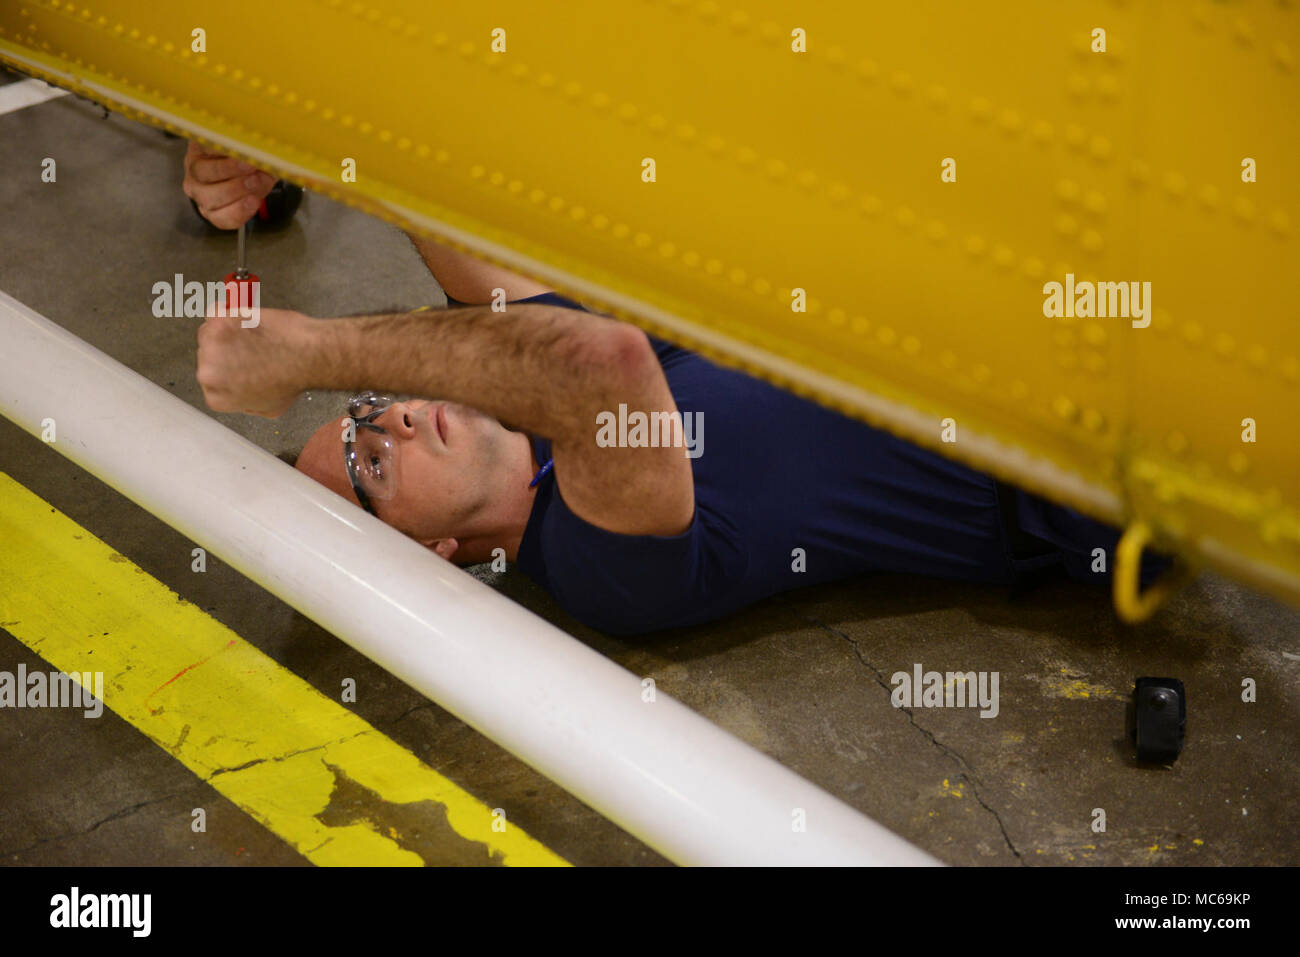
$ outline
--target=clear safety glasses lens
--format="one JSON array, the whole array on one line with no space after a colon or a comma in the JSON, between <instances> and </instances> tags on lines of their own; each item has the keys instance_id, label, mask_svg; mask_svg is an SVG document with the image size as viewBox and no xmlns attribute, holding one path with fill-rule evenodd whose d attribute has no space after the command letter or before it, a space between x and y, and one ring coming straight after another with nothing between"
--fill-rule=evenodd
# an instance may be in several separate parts
<instances>
[{"instance_id":1,"label":"clear safety glasses lens","mask_svg":"<svg viewBox=\"0 0 1300 957\"><path fill-rule=\"evenodd\" d=\"M349 404L349 414L355 421L355 438L346 452L357 482L371 500L388 501L396 494L399 476L397 445L377 421L392 404L391 397L367 393L353 399Z\"/></svg>"},{"instance_id":2,"label":"clear safety glasses lens","mask_svg":"<svg viewBox=\"0 0 1300 957\"><path fill-rule=\"evenodd\" d=\"M398 484L398 460L396 444L389 435L376 432L359 425L356 430L356 439L352 452L352 462L358 483L370 499L383 501L391 499L395 495Z\"/></svg>"}]
</instances>

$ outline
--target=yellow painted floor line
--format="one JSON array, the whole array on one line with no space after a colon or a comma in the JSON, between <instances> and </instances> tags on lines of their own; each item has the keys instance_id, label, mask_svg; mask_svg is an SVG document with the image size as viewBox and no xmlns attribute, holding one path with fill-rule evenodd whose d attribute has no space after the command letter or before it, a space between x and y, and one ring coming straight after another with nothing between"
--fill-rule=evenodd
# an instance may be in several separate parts
<instances>
[{"instance_id":1,"label":"yellow painted floor line","mask_svg":"<svg viewBox=\"0 0 1300 957\"><path fill-rule=\"evenodd\" d=\"M148 574L4 473L0 471L0 625L61 672L104 672L104 704L317 865L390 865L453 864L560 865L568 863L506 820L502 831L489 808L337 702L325 696Z\"/></svg>"}]
</instances>

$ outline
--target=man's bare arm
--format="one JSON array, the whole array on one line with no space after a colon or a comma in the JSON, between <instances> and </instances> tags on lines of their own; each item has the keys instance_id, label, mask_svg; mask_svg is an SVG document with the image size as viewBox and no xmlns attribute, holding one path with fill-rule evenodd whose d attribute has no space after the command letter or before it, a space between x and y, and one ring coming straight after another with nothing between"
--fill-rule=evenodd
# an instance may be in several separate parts
<instances>
[{"instance_id":1,"label":"man's bare arm","mask_svg":"<svg viewBox=\"0 0 1300 957\"><path fill-rule=\"evenodd\" d=\"M575 310L527 303L512 305L505 314L479 306L415 314L319 319L263 308L258 329L240 329L238 319L209 318L200 332L199 380L210 405L219 411L250 411L278 416L303 389L384 389L469 404L500 420L552 440L556 476L565 501L580 517L604 529L625 534L675 535L689 526L694 510L691 464L680 447L620 448L597 446L597 415L626 403L630 410L676 412L676 406L660 365L645 335L630 325Z\"/></svg>"},{"instance_id":2,"label":"man's bare arm","mask_svg":"<svg viewBox=\"0 0 1300 957\"><path fill-rule=\"evenodd\" d=\"M409 237L432 274L447 295L463 303L484 304L491 302L494 288L504 289L506 300L511 302L552 291L550 287L481 260L432 239L408 233Z\"/></svg>"}]
</instances>

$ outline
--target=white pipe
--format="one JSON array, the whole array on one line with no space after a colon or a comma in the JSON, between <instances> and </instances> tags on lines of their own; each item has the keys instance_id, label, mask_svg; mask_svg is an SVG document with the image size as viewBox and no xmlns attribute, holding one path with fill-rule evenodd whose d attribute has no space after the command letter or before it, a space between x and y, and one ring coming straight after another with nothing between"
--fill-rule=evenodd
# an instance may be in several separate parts
<instances>
[{"instance_id":1,"label":"white pipe","mask_svg":"<svg viewBox=\"0 0 1300 957\"><path fill-rule=\"evenodd\" d=\"M45 418L56 420L55 449L256 582L675 862L701 865L936 864L928 855L662 693L644 703L641 679L478 581L15 300L0 292L0 412L38 437ZM796 809L803 809L806 831L795 830Z\"/></svg>"}]
</instances>

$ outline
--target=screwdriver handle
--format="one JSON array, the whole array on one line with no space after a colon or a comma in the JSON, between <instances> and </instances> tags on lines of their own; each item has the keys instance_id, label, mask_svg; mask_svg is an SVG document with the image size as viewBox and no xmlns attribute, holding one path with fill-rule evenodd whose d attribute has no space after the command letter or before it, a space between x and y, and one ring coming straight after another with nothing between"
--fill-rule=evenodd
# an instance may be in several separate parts
<instances>
[{"instance_id":1,"label":"screwdriver handle","mask_svg":"<svg viewBox=\"0 0 1300 957\"><path fill-rule=\"evenodd\" d=\"M240 309L249 310L258 302L260 297L255 298L256 287L260 282L259 277L242 269L242 276L239 272L227 274L224 281L226 300L226 316L239 314Z\"/></svg>"}]
</instances>

